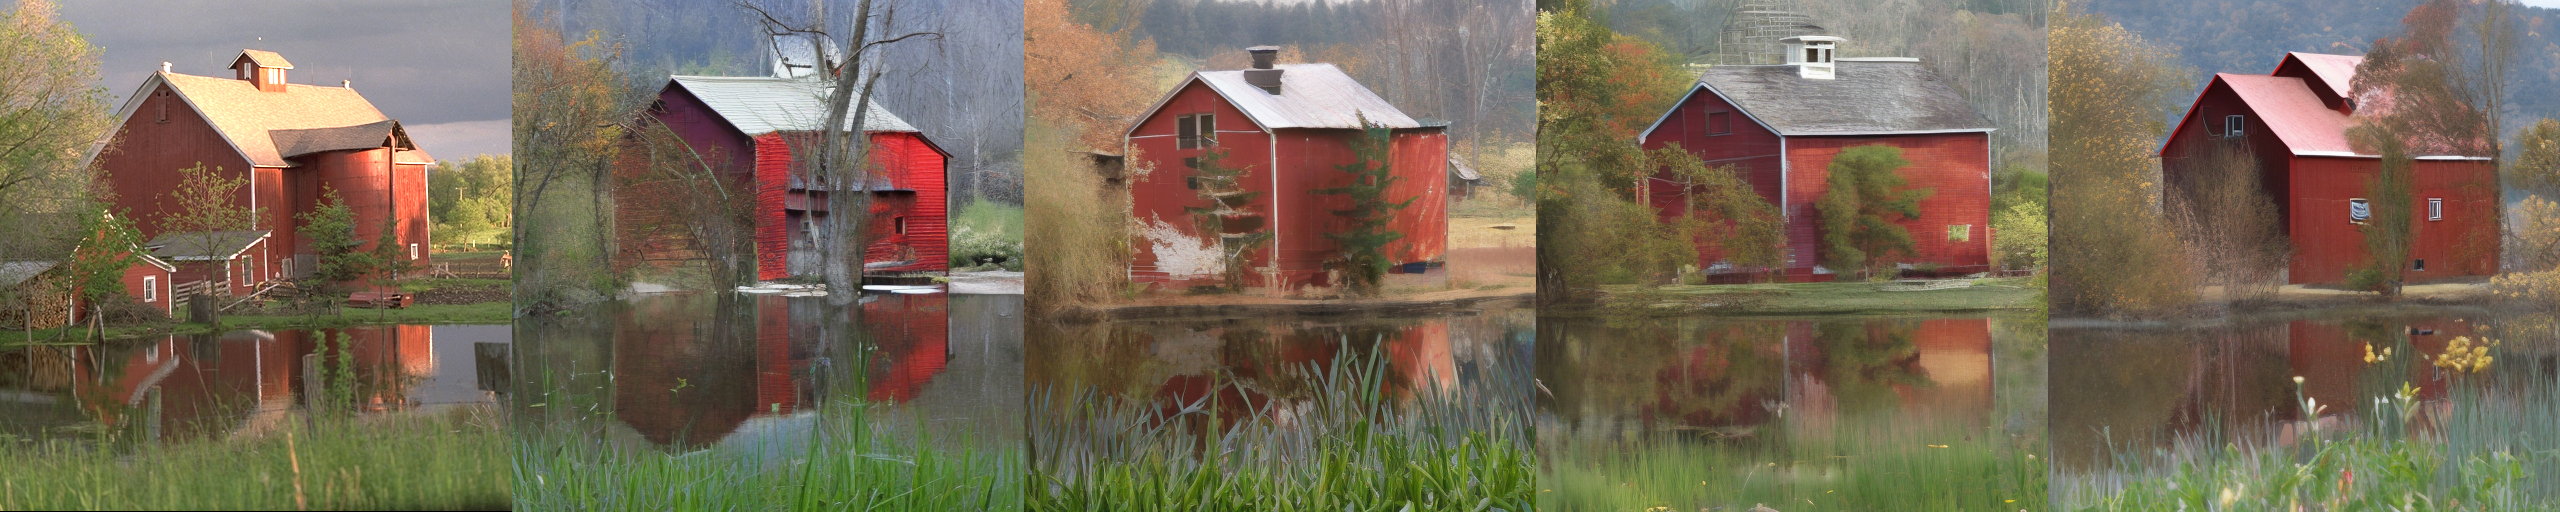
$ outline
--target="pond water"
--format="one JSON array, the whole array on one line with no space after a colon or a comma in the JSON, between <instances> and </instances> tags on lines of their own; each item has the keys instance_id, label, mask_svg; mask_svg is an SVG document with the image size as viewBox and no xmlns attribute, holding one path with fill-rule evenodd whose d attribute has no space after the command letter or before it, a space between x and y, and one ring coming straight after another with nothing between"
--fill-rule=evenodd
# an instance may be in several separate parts
<instances>
[{"instance_id":1,"label":"pond water","mask_svg":"<svg viewBox=\"0 0 2560 512\"><path fill-rule=\"evenodd\" d=\"M0 434L23 439L93 439L102 431L118 432L125 439L168 441L213 440L252 436L278 428L324 396L317 383L342 360L350 362L354 409L374 414L431 413L451 408L498 404L506 383L506 358L511 338L508 326L456 325L398 325L309 330L239 330L219 334L154 336L81 346L37 346L0 350ZM349 341L345 357L337 350L339 340Z\"/></svg>"},{"instance_id":2,"label":"pond water","mask_svg":"<svg viewBox=\"0 0 2560 512\"><path fill-rule=\"evenodd\" d=\"M1747 509L1761 502L1791 510L1868 510L1931 503L1953 509L2001 508L2016 502L2041 503L2043 469L2032 457L2043 450L2043 323L2028 318L1843 316L1812 318L1541 318L1537 376L1546 394L1539 399L1537 432L1542 458L1542 509Z\"/></svg>"},{"instance_id":3,"label":"pond water","mask_svg":"<svg viewBox=\"0 0 2560 512\"><path fill-rule=\"evenodd\" d=\"M915 430L963 433L984 444L1019 436L1022 301L1019 295L864 294L856 305L834 306L825 298L721 293L653 294L569 314L518 322L521 343L517 357L520 396L513 400L517 421L590 432L617 446L674 451L806 438L823 405L858 401L881 406L874 410L929 423Z\"/></svg>"},{"instance_id":4,"label":"pond water","mask_svg":"<svg viewBox=\"0 0 2560 512\"><path fill-rule=\"evenodd\" d=\"M2081 472L2105 467L2124 454L2146 454L2182 439L2211 439L2246 445L2291 442L2285 434L2305 420L2299 399L2313 399L2331 416L2353 419L2371 411L2376 399L2393 395L2404 383L2414 387L2420 400L2441 403L2457 384L2548 393L2560 371L2560 329L2550 316L2468 312L2388 315L2314 312L2290 317L2247 319L2207 325L2141 328L2058 326L2052 330L2053 403L2051 421L2056 471ZM2498 340L2492 363L2482 372L2452 372L2434 364L2458 338ZM2368 346L2378 358L2368 361Z\"/></svg>"},{"instance_id":5,"label":"pond water","mask_svg":"<svg viewBox=\"0 0 2560 512\"><path fill-rule=\"evenodd\" d=\"M1430 391L1468 392L1505 378L1517 383L1530 362L1535 316L1526 309L1500 309L1481 313L1414 318L1378 318L1278 317L1158 320L1078 324L1035 323L1025 372L1029 394L1089 391L1101 396L1150 404L1158 409L1176 409L1208 400L1232 406L1218 408L1223 424L1236 425L1257 409L1287 408L1287 404L1312 398L1336 361L1376 363L1382 370L1376 390L1390 396L1411 397Z\"/></svg>"}]
</instances>

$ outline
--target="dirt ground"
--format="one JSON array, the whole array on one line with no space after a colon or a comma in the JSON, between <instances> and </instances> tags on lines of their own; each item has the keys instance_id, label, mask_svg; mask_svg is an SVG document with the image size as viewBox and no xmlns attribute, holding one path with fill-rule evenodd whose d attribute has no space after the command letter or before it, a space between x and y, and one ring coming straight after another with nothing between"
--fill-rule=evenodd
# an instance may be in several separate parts
<instances>
[{"instance_id":1,"label":"dirt ground","mask_svg":"<svg viewBox=\"0 0 2560 512\"><path fill-rule=\"evenodd\" d=\"M955 294L967 294L1018 295L1023 294L1023 273L1016 271L989 271L983 272L955 271L950 274L949 283L949 292Z\"/></svg>"}]
</instances>

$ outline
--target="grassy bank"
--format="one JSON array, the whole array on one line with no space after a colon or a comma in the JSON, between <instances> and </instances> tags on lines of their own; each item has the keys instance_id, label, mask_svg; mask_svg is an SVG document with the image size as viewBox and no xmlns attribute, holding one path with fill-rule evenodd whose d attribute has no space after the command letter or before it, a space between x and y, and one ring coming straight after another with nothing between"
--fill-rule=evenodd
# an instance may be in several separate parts
<instances>
[{"instance_id":1,"label":"grassy bank","mask_svg":"<svg viewBox=\"0 0 2560 512\"><path fill-rule=\"evenodd\" d=\"M568 430L527 434L514 447L515 507L520 510L873 510L886 511L1005 510L1019 509L1023 477L1020 453L1010 448L982 449L971 443L921 443L910 436L883 430L865 415L863 404L843 403L829 407L811 439L742 451L723 446L681 453L611 446Z\"/></svg>"},{"instance_id":2,"label":"grassy bank","mask_svg":"<svg viewBox=\"0 0 2560 512\"><path fill-rule=\"evenodd\" d=\"M1744 510L1761 503L1786 511L1947 510L2041 510L2047 499L2043 444L2033 438L2016 438L1989 428L1946 427L1914 430L1894 417L1859 426L1805 433L1778 433L1766 426L1751 438L1714 440L1664 432L1631 441L1554 441L1543 451L1546 470L1541 476L1541 510Z\"/></svg>"},{"instance_id":3,"label":"grassy bank","mask_svg":"<svg viewBox=\"0 0 2560 512\"><path fill-rule=\"evenodd\" d=\"M2461 386L2443 401L2425 402L2406 392L2367 406L2365 416L2339 415L2308 425L2286 425L2301 437L2290 443L2206 434L2184 435L2164 449L2117 457L2112 468L2086 475L2057 475L2058 504L2064 510L2548 510L2560 508L2560 384L2543 377L2541 381L2494 388ZM2328 407L2304 402L2306 408Z\"/></svg>"},{"instance_id":4,"label":"grassy bank","mask_svg":"<svg viewBox=\"0 0 2560 512\"><path fill-rule=\"evenodd\" d=\"M1972 287L1924 291L1884 291L1880 283L1854 282L1717 285L1673 285L1648 288L1635 285L1613 285L1602 288L1608 294L1599 307L1586 310L1634 310L1666 315L1873 315L1976 312L2034 309L2040 292L2029 278L1976 279Z\"/></svg>"},{"instance_id":5,"label":"grassy bank","mask_svg":"<svg viewBox=\"0 0 2560 512\"><path fill-rule=\"evenodd\" d=\"M1033 477L1027 511L1104 510L1529 510L1533 506L1537 459L1527 443L1523 377L1496 376L1466 393L1422 391L1408 402L1386 397L1382 356L1355 363L1346 355L1327 367L1306 366L1290 370L1317 384L1312 397L1297 403L1230 404L1205 401L1169 410L1148 402L1096 396L1093 392L1051 392L1033 397L1031 434ZM1237 424L1220 425L1224 408L1249 408Z\"/></svg>"},{"instance_id":6,"label":"grassy bank","mask_svg":"<svg viewBox=\"0 0 2560 512\"><path fill-rule=\"evenodd\" d=\"M0 510L347 510L484 509L506 507L510 493L505 471L507 438L493 410L470 407L443 414L306 421L298 414L280 430L245 440L172 444L119 451L96 448L97 444L0 439Z\"/></svg>"}]
</instances>

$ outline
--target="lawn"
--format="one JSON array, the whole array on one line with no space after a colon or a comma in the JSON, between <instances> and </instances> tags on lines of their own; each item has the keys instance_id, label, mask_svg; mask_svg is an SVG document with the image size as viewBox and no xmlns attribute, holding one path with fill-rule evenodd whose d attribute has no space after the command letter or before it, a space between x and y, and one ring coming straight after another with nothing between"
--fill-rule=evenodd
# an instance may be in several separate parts
<instances>
[{"instance_id":1,"label":"lawn","mask_svg":"<svg viewBox=\"0 0 2560 512\"><path fill-rule=\"evenodd\" d=\"M282 429L249 439L106 448L95 442L38 441L0 437L0 510L355 510L482 509L506 507L510 494L506 470L507 436L492 408L463 408L438 415L406 414L386 417L313 419L297 413Z\"/></svg>"},{"instance_id":2,"label":"lawn","mask_svg":"<svg viewBox=\"0 0 2560 512\"><path fill-rule=\"evenodd\" d=\"M2028 278L1977 279L1972 287L1929 291L1881 291L1879 283L1853 282L1720 285L1674 285L1649 288L1633 285L1604 286L1609 306L1615 308L1632 307L1649 308L1665 314L1841 315L1970 312L2034 309L2039 293Z\"/></svg>"},{"instance_id":3,"label":"lawn","mask_svg":"<svg viewBox=\"0 0 2560 512\"><path fill-rule=\"evenodd\" d=\"M1866 425L1809 433L1781 432L1779 428L1762 427L1754 438L1712 440L1666 433L1626 442L1557 440L1545 447L1539 504L1542 510L1743 510L1762 504L1788 511L1945 510L2041 510L2047 499L2043 443L2033 437L2014 437L1989 428L1942 426L1914 430L1899 418L1879 418Z\"/></svg>"}]
</instances>

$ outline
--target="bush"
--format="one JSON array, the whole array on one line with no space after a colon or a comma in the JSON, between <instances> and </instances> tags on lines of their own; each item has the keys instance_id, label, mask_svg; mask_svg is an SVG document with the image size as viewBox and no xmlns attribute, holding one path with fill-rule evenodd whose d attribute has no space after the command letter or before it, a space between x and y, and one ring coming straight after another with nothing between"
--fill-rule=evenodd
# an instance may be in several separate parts
<instances>
[{"instance_id":1,"label":"bush","mask_svg":"<svg viewBox=\"0 0 2560 512\"><path fill-rule=\"evenodd\" d=\"M1009 240L1000 233L992 233L964 225L953 231L950 241L950 263L955 269L967 267L994 267L1016 271L1022 270L1023 252L1020 240Z\"/></svg>"},{"instance_id":2,"label":"bush","mask_svg":"<svg viewBox=\"0 0 2560 512\"><path fill-rule=\"evenodd\" d=\"M2386 272L2372 266L2363 266L2350 271L2345 275L2345 284L2349 289L2359 291L2384 292L2390 279Z\"/></svg>"},{"instance_id":3,"label":"bush","mask_svg":"<svg viewBox=\"0 0 2560 512\"><path fill-rule=\"evenodd\" d=\"M2492 289L2498 296L2510 298L2526 304L2539 304L2552 311L2560 311L2560 269L2537 272L2516 273L2494 277L2491 281Z\"/></svg>"}]
</instances>

